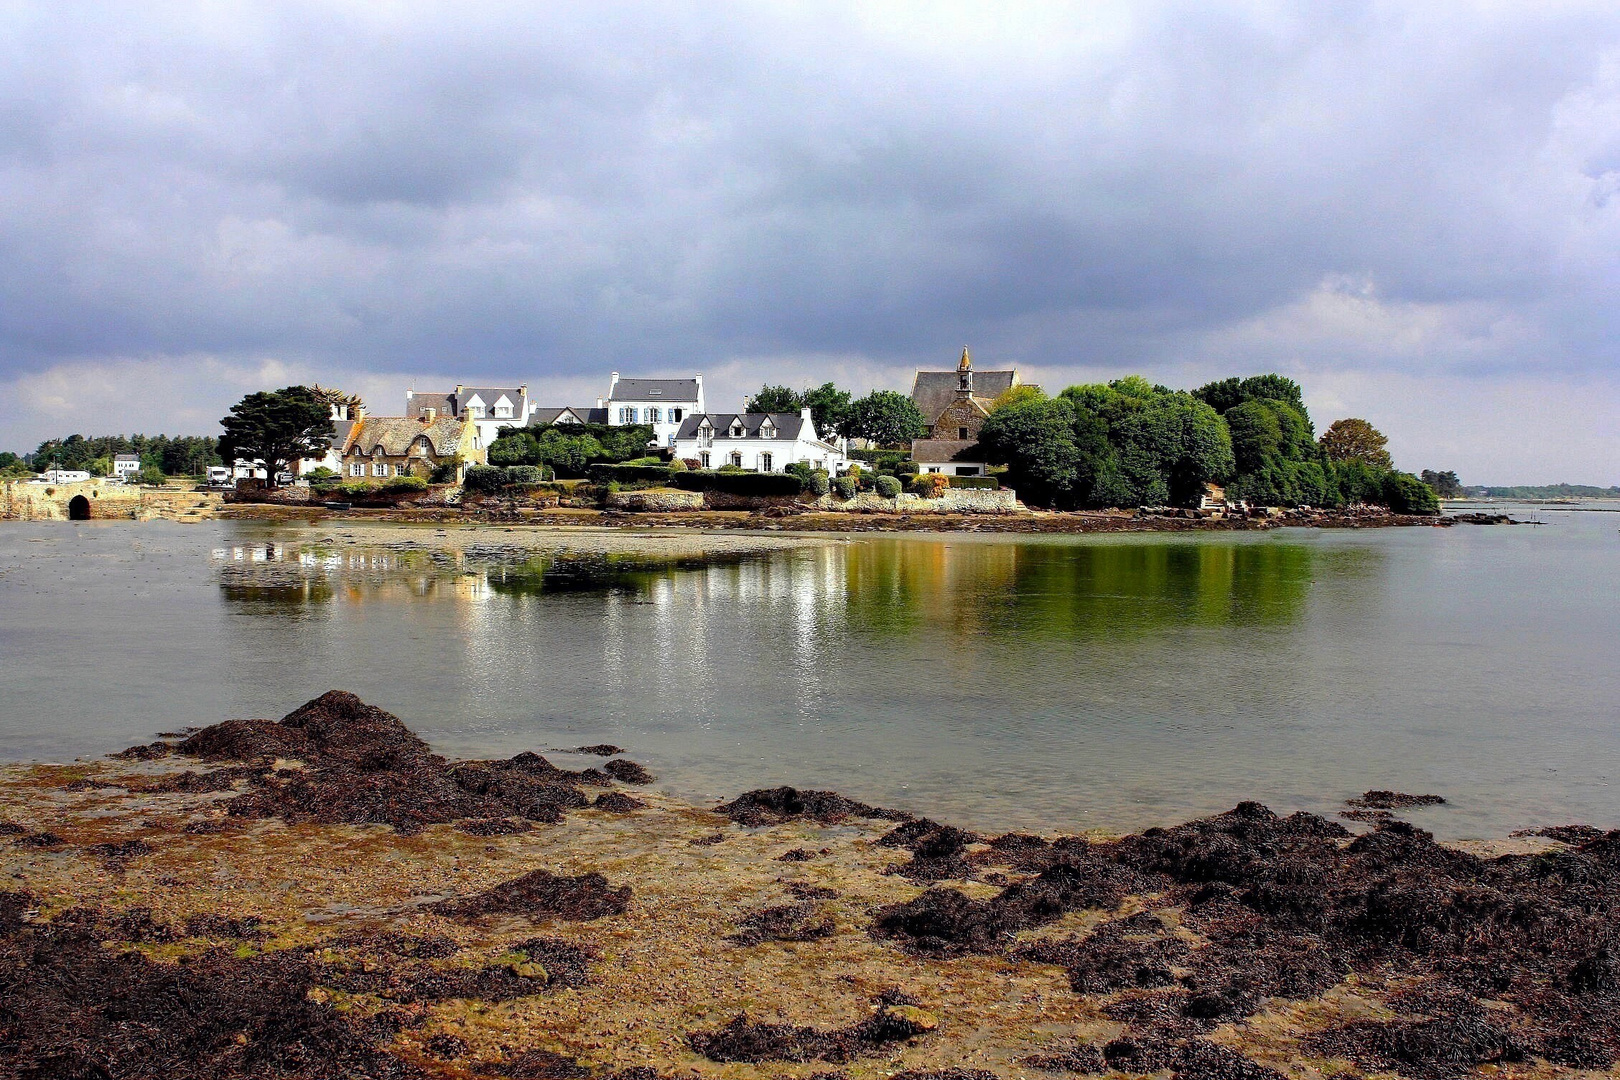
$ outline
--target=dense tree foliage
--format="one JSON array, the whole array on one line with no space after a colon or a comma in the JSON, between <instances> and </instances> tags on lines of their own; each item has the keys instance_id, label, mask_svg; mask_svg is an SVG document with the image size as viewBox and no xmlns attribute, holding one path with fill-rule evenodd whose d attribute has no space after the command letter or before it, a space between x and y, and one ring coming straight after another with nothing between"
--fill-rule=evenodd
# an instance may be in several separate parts
<instances>
[{"instance_id":1,"label":"dense tree foliage","mask_svg":"<svg viewBox=\"0 0 1620 1080\"><path fill-rule=\"evenodd\" d=\"M334 434L330 401L327 392L303 386L290 386L277 391L252 393L241 399L221 421L224 435L219 441L219 452L223 459L262 463L267 473L267 485L274 487L278 474L300 459L323 457L331 445Z\"/></svg>"},{"instance_id":2,"label":"dense tree foliage","mask_svg":"<svg viewBox=\"0 0 1620 1080\"><path fill-rule=\"evenodd\" d=\"M1008 465L1008 483L1039 503L1062 506L1195 504L1206 482L1222 480L1233 470L1231 437L1215 410L1188 394L1153 385L1137 376L1109 383L1070 387L1054 400L1032 394L993 409L979 436L990 460Z\"/></svg>"},{"instance_id":3,"label":"dense tree foliage","mask_svg":"<svg viewBox=\"0 0 1620 1080\"><path fill-rule=\"evenodd\" d=\"M1439 472L1431 470L1423 470L1420 474L1420 479L1426 484L1433 489L1438 497L1444 499L1461 497L1464 492L1459 478L1455 472L1450 470Z\"/></svg>"},{"instance_id":4,"label":"dense tree foliage","mask_svg":"<svg viewBox=\"0 0 1620 1080\"><path fill-rule=\"evenodd\" d=\"M818 436L825 439L848 434L847 430L852 402L850 392L840 389L831 381L818 387L801 392L782 385L766 385L748 401L747 411L754 412L797 413L807 407L811 409L812 421Z\"/></svg>"},{"instance_id":5,"label":"dense tree foliage","mask_svg":"<svg viewBox=\"0 0 1620 1080\"><path fill-rule=\"evenodd\" d=\"M992 413L1000 409L1013 405L1026 403L1030 401L1043 399L1047 396L1040 387L1029 385L1016 385L1004 391L993 400L989 408Z\"/></svg>"},{"instance_id":6,"label":"dense tree foliage","mask_svg":"<svg viewBox=\"0 0 1620 1080\"><path fill-rule=\"evenodd\" d=\"M487 455L490 466L550 466L557 476L564 478L579 478L585 476L589 465L602 463L615 464L643 457L654 430L646 425L561 424L524 428L506 427L488 449Z\"/></svg>"},{"instance_id":7,"label":"dense tree foliage","mask_svg":"<svg viewBox=\"0 0 1620 1080\"><path fill-rule=\"evenodd\" d=\"M1273 374L1219 380L1188 394L1133 376L1107 383L1071 386L1054 400L1028 393L996 403L980 436L988 460L1007 466L1007 482L1029 501L1050 506L1196 505L1207 483L1225 483L1228 501L1244 500L1254 505L1335 507L1351 503L1390 505L1405 512L1426 513L1431 503L1411 485L1423 482L1379 464L1375 455L1351 455L1335 461L1318 441L1298 383Z\"/></svg>"},{"instance_id":8,"label":"dense tree foliage","mask_svg":"<svg viewBox=\"0 0 1620 1080\"><path fill-rule=\"evenodd\" d=\"M849 435L866 439L878 446L896 446L921 437L927 431L927 421L910 397L895 391L877 390L851 404L846 428Z\"/></svg>"},{"instance_id":9,"label":"dense tree foliage","mask_svg":"<svg viewBox=\"0 0 1620 1080\"><path fill-rule=\"evenodd\" d=\"M1386 448L1388 439L1367 421L1360 418L1345 418L1334 422L1322 436L1321 447L1328 460L1334 462L1361 461L1375 467L1387 470L1394 467Z\"/></svg>"},{"instance_id":10,"label":"dense tree foliage","mask_svg":"<svg viewBox=\"0 0 1620 1080\"><path fill-rule=\"evenodd\" d=\"M163 435L125 435L87 437L76 434L62 439L47 440L41 443L33 458L33 469L42 471L49 468L85 469L98 459L110 460L114 455L132 453L140 456L143 469L156 468L169 475L200 475L208 466L222 463L216 438L195 436L174 437Z\"/></svg>"}]
</instances>

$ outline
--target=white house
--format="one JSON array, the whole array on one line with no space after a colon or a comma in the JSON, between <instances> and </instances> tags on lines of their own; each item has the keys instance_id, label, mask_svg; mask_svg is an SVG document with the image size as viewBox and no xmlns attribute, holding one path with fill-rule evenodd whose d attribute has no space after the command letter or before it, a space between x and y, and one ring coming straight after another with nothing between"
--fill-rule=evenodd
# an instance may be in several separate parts
<instances>
[{"instance_id":1,"label":"white house","mask_svg":"<svg viewBox=\"0 0 1620 1080\"><path fill-rule=\"evenodd\" d=\"M911 457L918 465L920 474L939 473L957 476L988 476L988 465L979 442L973 439L920 439L912 443Z\"/></svg>"},{"instance_id":2,"label":"white house","mask_svg":"<svg viewBox=\"0 0 1620 1080\"><path fill-rule=\"evenodd\" d=\"M673 443L676 457L698 461L701 468L716 468L731 465L758 472L782 472L788 464L804 462L835 475L848 465L844 445L818 438L809 408L798 413L690 414L682 422Z\"/></svg>"},{"instance_id":3,"label":"white house","mask_svg":"<svg viewBox=\"0 0 1620 1080\"><path fill-rule=\"evenodd\" d=\"M111 475L121 480L125 479L138 473L141 468L141 461L139 455L133 454L118 454L113 457Z\"/></svg>"},{"instance_id":4,"label":"white house","mask_svg":"<svg viewBox=\"0 0 1620 1080\"><path fill-rule=\"evenodd\" d=\"M474 450L486 450L498 437L502 427L527 427L535 407L528 394L526 385L511 387L476 387L458 384L452 392L426 392L408 390L405 417L414 419L447 418L469 421L474 425Z\"/></svg>"},{"instance_id":5,"label":"white house","mask_svg":"<svg viewBox=\"0 0 1620 1080\"><path fill-rule=\"evenodd\" d=\"M44 483L65 484L85 482L91 479L90 472L82 470L50 469L43 473L34 483Z\"/></svg>"},{"instance_id":6,"label":"white house","mask_svg":"<svg viewBox=\"0 0 1620 1080\"><path fill-rule=\"evenodd\" d=\"M652 426L656 444L664 449L674 447L679 432L690 417L704 412L703 380L701 373L690 379L622 379L618 371L610 374L609 396L598 404L607 410L606 423L612 426L647 424Z\"/></svg>"}]
</instances>

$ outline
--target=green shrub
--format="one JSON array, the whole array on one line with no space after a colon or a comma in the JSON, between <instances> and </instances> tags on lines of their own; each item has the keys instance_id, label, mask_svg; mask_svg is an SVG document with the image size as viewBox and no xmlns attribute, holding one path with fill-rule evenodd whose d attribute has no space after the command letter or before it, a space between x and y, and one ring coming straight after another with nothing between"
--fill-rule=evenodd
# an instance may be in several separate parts
<instances>
[{"instance_id":1,"label":"green shrub","mask_svg":"<svg viewBox=\"0 0 1620 1080\"><path fill-rule=\"evenodd\" d=\"M476 492L492 492L498 490L506 484L506 472L505 468L477 465L467 468L463 483L464 490Z\"/></svg>"},{"instance_id":2,"label":"green shrub","mask_svg":"<svg viewBox=\"0 0 1620 1080\"><path fill-rule=\"evenodd\" d=\"M592 464L586 471L591 482L601 486L614 481L622 486L635 487L661 486L668 483L674 470L661 462L655 465L621 464Z\"/></svg>"},{"instance_id":3,"label":"green shrub","mask_svg":"<svg viewBox=\"0 0 1620 1080\"><path fill-rule=\"evenodd\" d=\"M427 481L420 477L408 475L404 476L398 476L388 480L382 485L382 490L386 492L396 492L423 491L427 489L428 485Z\"/></svg>"},{"instance_id":4,"label":"green shrub","mask_svg":"<svg viewBox=\"0 0 1620 1080\"><path fill-rule=\"evenodd\" d=\"M875 481L876 492L882 497L891 499L897 497L902 492L902 484L894 475L879 475Z\"/></svg>"},{"instance_id":5,"label":"green shrub","mask_svg":"<svg viewBox=\"0 0 1620 1080\"><path fill-rule=\"evenodd\" d=\"M918 475L920 468L916 462L908 458L897 463L894 467L894 475L902 477L912 477Z\"/></svg>"},{"instance_id":6,"label":"green shrub","mask_svg":"<svg viewBox=\"0 0 1620 1080\"><path fill-rule=\"evenodd\" d=\"M1439 514L1439 500L1433 489L1412 474L1400 472L1391 472L1383 480L1383 498L1391 510L1397 513L1421 515Z\"/></svg>"},{"instance_id":7,"label":"green shrub","mask_svg":"<svg viewBox=\"0 0 1620 1080\"><path fill-rule=\"evenodd\" d=\"M160 468L148 466L140 469L133 478L137 484L149 486L163 486L167 478Z\"/></svg>"},{"instance_id":8,"label":"green shrub","mask_svg":"<svg viewBox=\"0 0 1620 1080\"><path fill-rule=\"evenodd\" d=\"M996 478L987 476L948 476L947 481L949 486L954 488L998 490L1000 485Z\"/></svg>"},{"instance_id":9,"label":"green shrub","mask_svg":"<svg viewBox=\"0 0 1620 1080\"><path fill-rule=\"evenodd\" d=\"M443 484L455 483L462 459L459 454L440 461L434 468L430 478L432 483Z\"/></svg>"},{"instance_id":10,"label":"green shrub","mask_svg":"<svg viewBox=\"0 0 1620 1080\"><path fill-rule=\"evenodd\" d=\"M507 485L522 484L527 485L538 484L544 481L545 477L543 471L540 467L532 465L516 465L505 468Z\"/></svg>"},{"instance_id":11,"label":"green shrub","mask_svg":"<svg viewBox=\"0 0 1620 1080\"><path fill-rule=\"evenodd\" d=\"M356 480L338 484L335 492L347 498L360 498L369 497L377 493L380 485L367 480Z\"/></svg>"},{"instance_id":12,"label":"green shrub","mask_svg":"<svg viewBox=\"0 0 1620 1080\"><path fill-rule=\"evenodd\" d=\"M828 494L831 489L829 474L826 470L817 469L812 471L806 487L812 495L819 497Z\"/></svg>"},{"instance_id":13,"label":"green shrub","mask_svg":"<svg viewBox=\"0 0 1620 1080\"><path fill-rule=\"evenodd\" d=\"M683 490L702 491L712 490L736 495L761 497L798 495L804 488L799 477L786 473L752 473L739 471L729 472L721 470L694 470L673 474L672 481L674 486Z\"/></svg>"},{"instance_id":14,"label":"green shrub","mask_svg":"<svg viewBox=\"0 0 1620 1080\"><path fill-rule=\"evenodd\" d=\"M850 500L856 497L859 489L858 481L855 476L841 476L832 481L832 487L840 499Z\"/></svg>"},{"instance_id":15,"label":"green shrub","mask_svg":"<svg viewBox=\"0 0 1620 1080\"><path fill-rule=\"evenodd\" d=\"M668 468L673 472L687 471L690 467L687 462L687 459L675 458L669 462Z\"/></svg>"},{"instance_id":16,"label":"green shrub","mask_svg":"<svg viewBox=\"0 0 1620 1080\"><path fill-rule=\"evenodd\" d=\"M720 467L715 471L726 474L740 474L746 471L741 466L729 463Z\"/></svg>"},{"instance_id":17,"label":"green shrub","mask_svg":"<svg viewBox=\"0 0 1620 1080\"><path fill-rule=\"evenodd\" d=\"M912 493L919 495L925 498L937 498L942 494L948 483L948 478L940 473L917 474L908 486Z\"/></svg>"},{"instance_id":18,"label":"green shrub","mask_svg":"<svg viewBox=\"0 0 1620 1080\"><path fill-rule=\"evenodd\" d=\"M784 466L782 471L786 474L797 476L807 486L815 469L807 462L789 462Z\"/></svg>"},{"instance_id":19,"label":"green shrub","mask_svg":"<svg viewBox=\"0 0 1620 1080\"><path fill-rule=\"evenodd\" d=\"M318 466L304 477L313 485L333 482L340 479L339 473L325 466ZM143 473L147 470L143 468Z\"/></svg>"},{"instance_id":20,"label":"green shrub","mask_svg":"<svg viewBox=\"0 0 1620 1080\"><path fill-rule=\"evenodd\" d=\"M864 449L866 450L851 450L848 455L851 459L870 464L877 471L893 471L910 456L906 450Z\"/></svg>"},{"instance_id":21,"label":"green shrub","mask_svg":"<svg viewBox=\"0 0 1620 1080\"><path fill-rule=\"evenodd\" d=\"M668 467L668 464L662 458L655 456L645 456L620 463L626 466L649 466Z\"/></svg>"}]
</instances>

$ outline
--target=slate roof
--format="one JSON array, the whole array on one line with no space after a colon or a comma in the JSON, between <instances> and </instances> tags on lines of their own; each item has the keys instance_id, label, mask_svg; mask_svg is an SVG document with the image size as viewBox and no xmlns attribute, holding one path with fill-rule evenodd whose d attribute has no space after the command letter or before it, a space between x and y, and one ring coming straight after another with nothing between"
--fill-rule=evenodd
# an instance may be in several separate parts
<instances>
[{"instance_id":1,"label":"slate roof","mask_svg":"<svg viewBox=\"0 0 1620 1080\"><path fill-rule=\"evenodd\" d=\"M456 394L452 391L441 392L433 391L418 391L408 395L405 413L407 418L420 418L427 408L434 408L439 416L454 416L457 411Z\"/></svg>"},{"instance_id":2,"label":"slate roof","mask_svg":"<svg viewBox=\"0 0 1620 1080\"><path fill-rule=\"evenodd\" d=\"M938 464L956 462L983 464L985 460L984 453L976 440L955 440L930 439L913 441L911 459L920 464Z\"/></svg>"},{"instance_id":3,"label":"slate roof","mask_svg":"<svg viewBox=\"0 0 1620 1080\"><path fill-rule=\"evenodd\" d=\"M460 448L464 431L463 421L440 416L429 424L418 418L404 417L375 417L367 416L355 422L356 428L352 434L347 452L369 457L379 448L388 456L404 456L413 442L419 437L427 435L436 456L445 457L455 454Z\"/></svg>"},{"instance_id":4,"label":"slate roof","mask_svg":"<svg viewBox=\"0 0 1620 1080\"><path fill-rule=\"evenodd\" d=\"M696 379L621 379L613 385L609 400L620 401L670 400L680 402L696 402L699 397L699 385Z\"/></svg>"},{"instance_id":5,"label":"slate roof","mask_svg":"<svg viewBox=\"0 0 1620 1080\"><path fill-rule=\"evenodd\" d=\"M924 415L925 420L931 425L955 398L958 385L958 370L944 371L917 371L911 395L913 401ZM1016 370L987 371L974 369L973 374L973 397L987 403L1015 385Z\"/></svg>"},{"instance_id":6,"label":"slate roof","mask_svg":"<svg viewBox=\"0 0 1620 1080\"><path fill-rule=\"evenodd\" d=\"M475 396L481 398L486 410L483 419L506 419L495 417L493 411L496 403L503 394L511 401L513 408L512 418L520 419L524 417L527 409L527 393L520 387L469 387L463 386L454 394L456 401L455 415L459 417L463 415L469 401Z\"/></svg>"},{"instance_id":7,"label":"slate roof","mask_svg":"<svg viewBox=\"0 0 1620 1080\"><path fill-rule=\"evenodd\" d=\"M139 462L141 457L137 454L127 453L115 454L113 461L118 462Z\"/></svg>"},{"instance_id":8,"label":"slate roof","mask_svg":"<svg viewBox=\"0 0 1620 1080\"><path fill-rule=\"evenodd\" d=\"M797 439L803 427L803 417L797 413L750 413L746 414L724 413L689 414L683 421L677 435L677 439L690 439L696 437L702 421L706 417L714 430L714 439L718 442L732 439L730 432L733 422L740 418L743 426L743 439L761 439L760 429L768 416L776 427L775 440L792 441Z\"/></svg>"},{"instance_id":9,"label":"slate roof","mask_svg":"<svg viewBox=\"0 0 1620 1080\"><path fill-rule=\"evenodd\" d=\"M535 409L529 420L529 426L542 426L554 424L559 416L566 412L574 414L585 424L608 424L608 410L604 407L547 407Z\"/></svg>"}]
</instances>

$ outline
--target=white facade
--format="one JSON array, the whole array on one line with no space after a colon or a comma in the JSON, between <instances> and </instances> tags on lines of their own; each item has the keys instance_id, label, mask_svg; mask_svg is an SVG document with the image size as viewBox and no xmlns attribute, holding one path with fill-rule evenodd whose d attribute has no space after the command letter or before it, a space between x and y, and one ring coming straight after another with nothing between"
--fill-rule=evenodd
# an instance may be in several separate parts
<instances>
[{"instance_id":1,"label":"white facade","mask_svg":"<svg viewBox=\"0 0 1620 1080\"><path fill-rule=\"evenodd\" d=\"M125 479L138 473L141 467L141 462L138 455L128 454L119 454L114 457L112 464L112 475L120 479Z\"/></svg>"},{"instance_id":2,"label":"white facade","mask_svg":"<svg viewBox=\"0 0 1620 1080\"><path fill-rule=\"evenodd\" d=\"M692 379L622 379L618 371L610 374L609 396L598 405L607 409L607 423L611 426L646 424L652 427L656 444L662 448L673 448L682 423L689 417L704 412L703 378L700 372Z\"/></svg>"},{"instance_id":3,"label":"white facade","mask_svg":"<svg viewBox=\"0 0 1620 1080\"><path fill-rule=\"evenodd\" d=\"M474 449L485 449L495 441L504 427L526 427L532 410L526 393L510 390L475 391L464 403L461 418L472 423L475 429Z\"/></svg>"},{"instance_id":4,"label":"white facade","mask_svg":"<svg viewBox=\"0 0 1620 1080\"><path fill-rule=\"evenodd\" d=\"M50 469L44 472L36 482L62 484L85 482L91 479L90 473L82 470Z\"/></svg>"},{"instance_id":5,"label":"white facade","mask_svg":"<svg viewBox=\"0 0 1620 1080\"><path fill-rule=\"evenodd\" d=\"M757 472L782 472L788 464L805 463L834 475L847 468L848 462L842 442L826 442L817 437L809 409L804 409L797 417L792 414L697 414L683 423L674 443L675 455L679 458L697 460L701 468L719 468L730 465Z\"/></svg>"}]
</instances>

